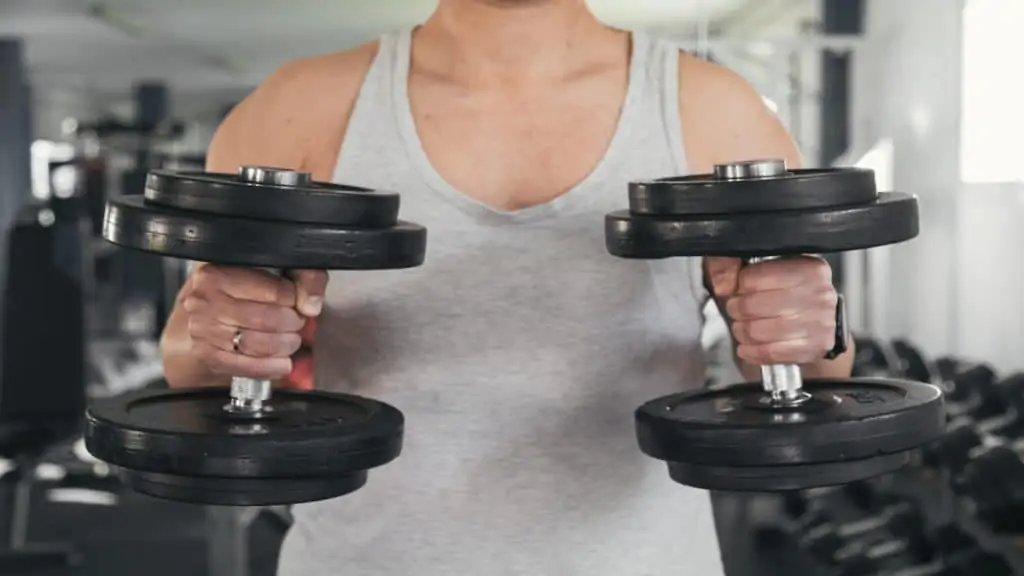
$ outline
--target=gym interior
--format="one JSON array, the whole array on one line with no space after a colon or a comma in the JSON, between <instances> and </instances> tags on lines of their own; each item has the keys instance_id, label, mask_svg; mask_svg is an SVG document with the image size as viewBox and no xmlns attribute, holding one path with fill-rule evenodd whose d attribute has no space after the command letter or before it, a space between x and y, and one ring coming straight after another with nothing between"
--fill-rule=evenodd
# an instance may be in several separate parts
<instances>
[{"instance_id":1,"label":"gym interior","mask_svg":"<svg viewBox=\"0 0 1024 576\"><path fill-rule=\"evenodd\" d=\"M188 187L304 187L302 175L256 171L188 181L203 172L214 131L228 113L275 69L296 58L344 50L428 18L437 0L263 2L234 0L7 0L0 3L0 283L3 287L0 381L0 573L14 575L270 576L277 573L281 543L293 526L292 503L342 494L346 488L294 499L266 487L294 481L277 461L240 466L238 460L284 460L283 452L261 452L245 444L266 430L244 418L205 436L220 464L208 465L195 445L184 455L145 455L182 430L161 431L159 419L130 422L109 415L121 398L159 398L168 392L159 340L193 261L204 260L201 248L167 249L157 214L190 214ZM1024 91L1011 55L1024 47L1024 4L1017 0L588 0L595 15L613 26L645 32L738 73L752 85L797 142L805 165L827 180L871 173L869 204L884 204L881 194L897 193L914 211L894 220L892 240L807 243L822 250L779 248L775 253L815 252L829 260L856 351L852 376L930 391L928 413L903 425L936 428L909 440L897 429L898 448L870 448L889 459L871 474L864 455L855 474L824 455L824 444L807 449L808 423L783 417L809 408L779 409L759 431L789 429L787 457L747 456L758 474L790 467L758 489L711 477L705 457L655 437L680 421L648 422L646 454L678 465L674 480L710 490L726 575L1024 575L1024 303L1015 294L1024 282L1024 264L1011 247L1024 245L1024 160L1018 140L1024 129ZM643 219L691 218L650 200L660 189L635 189L622 180L624 230L638 235L608 247L642 259ZM711 313L701 339L708 362L706 389L724 390L738 379L727 325ZM265 380L234 379L229 404L243 413L271 396ZM816 209L830 218L861 209L837 202L836 206L784 206L798 220ZM810 421L845 418L859 427L871 415L827 407ZM178 223L202 237L212 217L197 209ZM232 264L286 269L287 262L239 256ZM664 184L663 197L687 194L686 182ZM154 487L157 473L182 480L172 489ZM747 211L746 222L775 222L773 214ZM422 251L422 237L407 233L403 246ZM868 206L869 228L889 216ZM658 574L689 574L683 560ZM757 243L767 257L779 231ZM827 479L811 480L814 465Z\"/></svg>"}]
</instances>

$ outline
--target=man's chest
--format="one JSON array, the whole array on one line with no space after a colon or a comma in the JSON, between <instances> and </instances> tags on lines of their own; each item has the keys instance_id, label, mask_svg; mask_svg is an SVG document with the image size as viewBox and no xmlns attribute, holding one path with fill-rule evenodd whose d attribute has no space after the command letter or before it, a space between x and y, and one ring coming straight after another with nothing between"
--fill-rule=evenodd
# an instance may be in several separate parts
<instances>
[{"instance_id":1,"label":"man's chest","mask_svg":"<svg viewBox=\"0 0 1024 576\"><path fill-rule=\"evenodd\" d=\"M452 186L471 198L500 210L516 210L551 201L586 179L604 157L617 129L625 87L600 94L586 92L549 98L509 96L505 98L445 95L428 85L419 90L412 90L411 104L415 126L423 149L435 171Z\"/></svg>"}]
</instances>

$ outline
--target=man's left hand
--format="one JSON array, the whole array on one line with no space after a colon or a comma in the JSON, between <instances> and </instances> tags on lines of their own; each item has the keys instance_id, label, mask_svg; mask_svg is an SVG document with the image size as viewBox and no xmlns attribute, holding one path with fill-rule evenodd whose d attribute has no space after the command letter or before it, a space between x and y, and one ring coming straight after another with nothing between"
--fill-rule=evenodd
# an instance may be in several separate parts
<instances>
[{"instance_id":1,"label":"man's left hand","mask_svg":"<svg viewBox=\"0 0 1024 576\"><path fill-rule=\"evenodd\" d=\"M781 364L807 364L820 362L835 345L837 295L832 283L832 272L828 263L820 257L804 256L765 261L745 266L736 258L704 258L705 273L720 310L729 319L738 359L754 365Z\"/></svg>"}]
</instances>

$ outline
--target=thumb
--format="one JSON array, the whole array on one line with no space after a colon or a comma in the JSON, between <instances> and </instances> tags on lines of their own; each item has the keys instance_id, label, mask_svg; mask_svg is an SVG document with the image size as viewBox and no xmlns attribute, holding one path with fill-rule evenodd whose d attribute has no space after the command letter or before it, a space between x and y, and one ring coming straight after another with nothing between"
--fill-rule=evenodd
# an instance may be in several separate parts
<instances>
[{"instance_id":1,"label":"thumb","mask_svg":"<svg viewBox=\"0 0 1024 576\"><path fill-rule=\"evenodd\" d=\"M704 269L707 282L715 298L721 298L731 296L738 290L738 275L743 262L738 258L716 257L705 257L704 262Z\"/></svg>"},{"instance_id":2,"label":"thumb","mask_svg":"<svg viewBox=\"0 0 1024 576\"><path fill-rule=\"evenodd\" d=\"M317 317L322 309L328 277L327 272L316 270L293 270L290 275L296 287L296 307L300 313L310 318Z\"/></svg>"}]
</instances>

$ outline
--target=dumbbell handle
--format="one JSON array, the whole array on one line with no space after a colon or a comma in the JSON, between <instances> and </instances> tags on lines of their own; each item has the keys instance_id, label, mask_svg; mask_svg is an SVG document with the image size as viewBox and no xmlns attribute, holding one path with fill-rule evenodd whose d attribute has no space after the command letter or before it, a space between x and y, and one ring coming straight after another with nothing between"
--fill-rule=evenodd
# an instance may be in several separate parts
<instances>
[{"instance_id":1,"label":"dumbbell handle","mask_svg":"<svg viewBox=\"0 0 1024 576\"><path fill-rule=\"evenodd\" d=\"M225 408L232 412L242 414L257 414L263 412L265 408L264 404L272 397L272 381L265 379L258 379L243 377L232 377L230 389L230 402Z\"/></svg>"},{"instance_id":2,"label":"dumbbell handle","mask_svg":"<svg viewBox=\"0 0 1024 576\"><path fill-rule=\"evenodd\" d=\"M268 379L261 379L237 376L232 378L230 389L230 403L224 407L229 412L241 415L258 415L263 413L266 408L265 404L272 398L272 381ZM263 271L280 276L285 276L286 272L282 270L267 268L261 268Z\"/></svg>"},{"instance_id":3,"label":"dumbbell handle","mask_svg":"<svg viewBox=\"0 0 1024 576\"><path fill-rule=\"evenodd\" d=\"M797 404L810 397L802 390L802 375L798 365L780 364L761 366L762 382L764 389L770 396L770 401L777 405ZM786 161L779 159L764 159L715 165L713 172L714 177L721 180L753 180L778 176L787 173ZM745 260L746 265L778 258L776 257L752 257Z\"/></svg>"},{"instance_id":4,"label":"dumbbell handle","mask_svg":"<svg viewBox=\"0 0 1024 576\"><path fill-rule=\"evenodd\" d=\"M258 379L243 377L233 377L230 388L230 403L224 407L227 411L243 415L257 416L263 413L266 408L265 404L272 397L272 382L268 379ZM256 184L271 184L279 186L297 186L309 184L311 180L311 174L304 172L270 167L248 166L241 166L238 171L238 179ZM264 269L268 272L284 276L284 270Z\"/></svg>"},{"instance_id":5,"label":"dumbbell handle","mask_svg":"<svg viewBox=\"0 0 1024 576\"><path fill-rule=\"evenodd\" d=\"M764 390L769 394L773 404L786 404L797 403L807 398L807 394L802 389L802 376L800 366L793 364L775 364L771 365L764 365L760 367ZM780 257L752 257L745 259L745 264L755 264L770 260L778 259Z\"/></svg>"}]
</instances>

